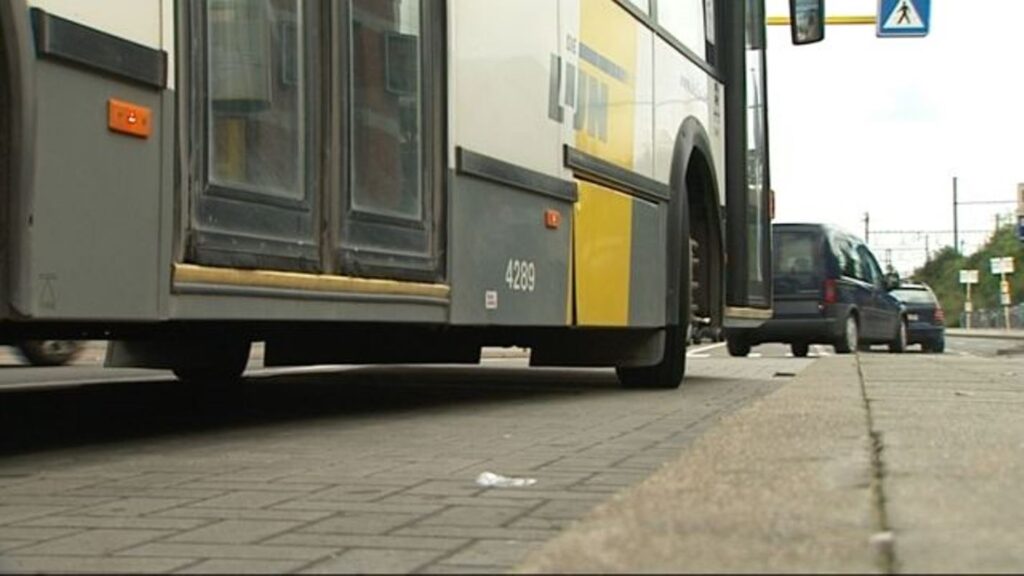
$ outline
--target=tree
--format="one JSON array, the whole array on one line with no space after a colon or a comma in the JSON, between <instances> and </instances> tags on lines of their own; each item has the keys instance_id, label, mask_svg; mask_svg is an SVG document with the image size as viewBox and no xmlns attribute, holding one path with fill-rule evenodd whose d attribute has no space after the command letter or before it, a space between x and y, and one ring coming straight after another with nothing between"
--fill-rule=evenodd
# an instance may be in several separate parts
<instances>
[{"instance_id":1,"label":"tree","mask_svg":"<svg viewBox=\"0 0 1024 576\"><path fill-rule=\"evenodd\" d=\"M1011 297L1014 303L1020 303L1024 298L1024 246L1017 237L1015 226L1009 225L999 228L979 250L968 256L961 256L951 247L946 247L939 251L931 261L914 271L913 278L932 287L946 313L947 324L958 327L964 306L965 289L959 282L959 271L963 269L975 269L979 271L979 284L972 288L972 299L976 310L1000 307L1000 277L991 273L990 258L1010 256L1015 259L1016 273L1009 278L1011 286Z\"/></svg>"}]
</instances>

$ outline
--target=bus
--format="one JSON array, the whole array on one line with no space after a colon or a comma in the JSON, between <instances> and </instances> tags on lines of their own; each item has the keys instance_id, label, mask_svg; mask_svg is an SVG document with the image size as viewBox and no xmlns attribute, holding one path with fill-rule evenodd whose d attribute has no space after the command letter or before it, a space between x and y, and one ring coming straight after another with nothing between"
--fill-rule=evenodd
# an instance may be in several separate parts
<instances>
[{"instance_id":1,"label":"bus","mask_svg":"<svg viewBox=\"0 0 1024 576\"><path fill-rule=\"evenodd\" d=\"M484 346L528 347L531 366L612 366L626 387L675 388L683 379L688 336L695 327L754 326L772 315L764 0L5 0L0 7L0 332L9 341L107 339L106 366L169 369L185 382L228 382L242 374L253 342L263 342L265 366L397 363L476 363ZM822 0L790 0L795 43L821 39Z\"/></svg>"}]
</instances>

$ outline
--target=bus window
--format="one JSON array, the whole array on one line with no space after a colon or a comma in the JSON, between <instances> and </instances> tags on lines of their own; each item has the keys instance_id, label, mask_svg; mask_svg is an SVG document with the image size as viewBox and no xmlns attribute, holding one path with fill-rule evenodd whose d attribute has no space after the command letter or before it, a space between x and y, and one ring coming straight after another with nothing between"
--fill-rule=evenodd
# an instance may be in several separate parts
<instances>
[{"instance_id":1,"label":"bus window","mask_svg":"<svg viewBox=\"0 0 1024 576\"><path fill-rule=\"evenodd\" d=\"M189 145L196 146L188 257L194 263L244 268L263 267L294 270L317 270L320 266L313 219L315 166L311 152L316 99L309 76L316 49L316 6L301 0L211 0L191 2L192 70L194 134Z\"/></svg>"},{"instance_id":2,"label":"bus window","mask_svg":"<svg viewBox=\"0 0 1024 576\"><path fill-rule=\"evenodd\" d=\"M378 0L353 0L352 5L352 141L360 144L352 147L352 206L354 210L395 217L419 220L423 211L421 165L422 115L420 48L420 0L401 0L397 2L382 2Z\"/></svg>"},{"instance_id":3,"label":"bus window","mask_svg":"<svg viewBox=\"0 0 1024 576\"><path fill-rule=\"evenodd\" d=\"M268 2L245 0L212 0L206 4L208 33L209 129L210 181L214 185L292 199L303 197L304 116L304 83L298 62L302 60L301 39L297 2Z\"/></svg>"},{"instance_id":4,"label":"bus window","mask_svg":"<svg viewBox=\"0 0 1024 576\"><path fill-rule=\"evenodd\" d=\"M679 40L688 48L702 58L705 58L705 33L704 0L671 0L658 3L657 17L659 24Z\"/></svg>"},{"instance_id":5,"label":"bus window","mask_svg":"<svg viewBox=\"0 0 1024 576\"><path fill-rule=\"evenodd\" d=\"M638 8L642 13L646 15L650 14L650 0L628 0L630 4Z\"/></svg>"}]
</instances>

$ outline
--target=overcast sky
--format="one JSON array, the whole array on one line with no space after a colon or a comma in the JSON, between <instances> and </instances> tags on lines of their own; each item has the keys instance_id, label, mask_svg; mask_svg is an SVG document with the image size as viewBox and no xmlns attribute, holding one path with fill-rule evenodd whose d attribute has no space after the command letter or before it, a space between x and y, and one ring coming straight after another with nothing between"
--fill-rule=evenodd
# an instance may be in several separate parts
<instances>
[{"instance_id":1,"label":"overcast sky","mask_svg":"<svg viewBox=\"0 0 1024 576\"><path fill-rule=\"evenodd\" d=\"M959 207L959 227L969 252L987 237L971 231L994 229L996 214L1015 212L1016 184L1024 182L1024 70L1017 55L1024 53L1020 32L1024 17L1024 0L937 0L932 2L930 34L924 38L877 38L874 26L830 26L822 43L800 47L791 46L788 28L770 26L768 69L772 183L777 195L777 221L821 221L834 223L864 237L864 212L870 213L871 247L884 265L887 255L903 274L924 262L926 243L933 251L952 242L953 214L952 179L958 176L960 201L1007 201L1001 205L965 205ZM872 15L877 9L877 0L826 0L828 14ZM768 0L769 15L785 15L786 0ZM903 230L936 230L950 233L925 235L882 233Z\"/></svg>"}]
</instances>

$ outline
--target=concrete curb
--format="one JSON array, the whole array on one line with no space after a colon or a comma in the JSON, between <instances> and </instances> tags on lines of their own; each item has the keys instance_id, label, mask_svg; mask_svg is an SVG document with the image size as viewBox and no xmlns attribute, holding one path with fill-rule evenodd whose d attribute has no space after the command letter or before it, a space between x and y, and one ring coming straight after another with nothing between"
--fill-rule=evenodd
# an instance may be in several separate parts
<instances>
[{"instance_id":1,"label":"concrete curb","mask_svg":"<svg viewBox=\"0 0 1024 576\"><path fill-rule=\"evenodd\" d=\"M987 339L1010 340L1024 340L1024 330L981 330L951 329L947 329L945 334L949 337Z\"/></svg>"},{"instance_id":2,"label":"concrete curb","mask_svg":"<svg viewBox=\"0 0 1024 576\"><path fill-rule=\"evenodd\" d=\"M820 360L788 384L753 405L723 420L682 454L680 458L640 484L613 498L543 547L515 571L522 573L617 573L884 572L884 560L871 539L880 532L872 464L872 449L856 357L851 355Z\"/></svg>"}]
</instances>

